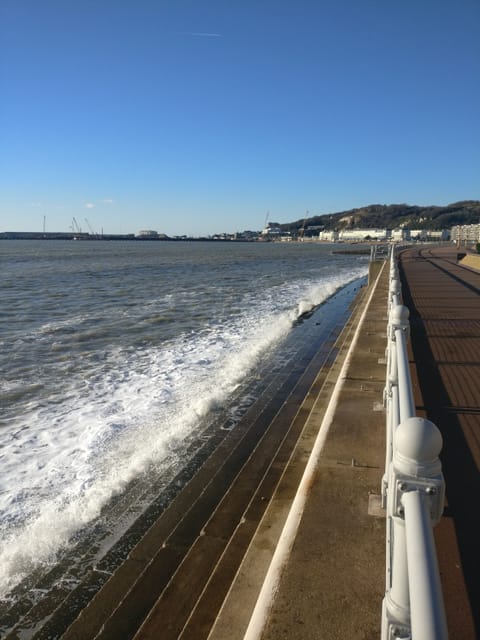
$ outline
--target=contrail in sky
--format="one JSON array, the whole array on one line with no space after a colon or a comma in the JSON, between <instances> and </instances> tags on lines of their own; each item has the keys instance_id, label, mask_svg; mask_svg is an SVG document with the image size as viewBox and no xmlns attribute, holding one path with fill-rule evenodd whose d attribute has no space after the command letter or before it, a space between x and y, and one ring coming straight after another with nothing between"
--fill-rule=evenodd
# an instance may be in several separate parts
<instances>
[{"instance_id":1,"label":"contrail in sky","mask_svg":"<svg viewBox=\"0 0 480 640\"><path fill-rule=\"evenodd\" d=\"M186 32L186 35L188 35L200 37L205 37L218 38L222 37L222 35L217 33L199 32Z\"/></svg>"}]
</instances>

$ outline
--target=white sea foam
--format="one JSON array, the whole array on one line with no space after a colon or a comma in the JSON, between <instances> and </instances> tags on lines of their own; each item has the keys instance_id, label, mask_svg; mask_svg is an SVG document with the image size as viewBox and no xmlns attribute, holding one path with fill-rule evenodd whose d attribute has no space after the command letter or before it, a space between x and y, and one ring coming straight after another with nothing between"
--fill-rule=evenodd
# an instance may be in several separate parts
<instances>
[{"instance_id":1,"label":"white sea foam","mask_svg":"<svg viewBox=\"0 0 480 640\"><path fill-rule=\"evenodd\" d=\"M183 333L163 344L141 349L113 348L101 359L71 373L71 363L59 364L58 389L52 391L49 400L25 405L23 414L1 431L0 450L0 514L1 518L0 567L0 595L5 594L37 565L54 561L58 551L68 545L77 530L98 517L103 506L131 480L147 470L152 463L157 465L181 455L181 445L213 407L224 404L265 351L283 339L297 318L325 300L339 287L365 273L365 267L307 285L302 280L266 290L262 296L246 294L236 315L232 313L218 320L214 318L197 333ZM47 333L68 325L56 323L41 327Z\"/></svg>"}]
</instances>

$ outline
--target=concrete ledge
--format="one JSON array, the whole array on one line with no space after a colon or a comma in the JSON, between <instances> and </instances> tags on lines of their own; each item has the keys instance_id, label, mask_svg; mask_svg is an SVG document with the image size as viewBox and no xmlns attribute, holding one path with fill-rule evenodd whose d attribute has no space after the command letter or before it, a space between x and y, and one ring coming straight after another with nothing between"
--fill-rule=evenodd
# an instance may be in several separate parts
<instances>
[{"instance_id":1,"label":"concrete ledge","mask_svg":"<svg viewBox=\"0 0 480 640\"><path fill-rule=\"evenodd\" d=\"M242 639L287 517L298 485L326 411L338 376L343 377L343 386L305 508L289 560L284 568L267 623L261 636L265 640L319 638L331 640L352 636L379 637L382 601L385 579L385 520L369 515L370 496L379 493L384 463L384 413L371 408L382 399L386 365L378 363L384 357L388 269L384 269L363 322L348 370L340 374L351 341L369 296L367 290L339 339L339 354L318 394L296 448L239 570L208 640ZM377 264L371 269L370 282L379 274L381 265Z\"/></svg>"},{"instance_id":2,"label":"concrete ledge","mask_svg":"<svg viewBox=\"0 0 480 640\"><path fill-rule=\"evenodd\" d=\"M460 262L461 266L466 266L470 268L480 272L480 254L476 255L477 254L467 254Z\"/></svg>"}]
</instances>

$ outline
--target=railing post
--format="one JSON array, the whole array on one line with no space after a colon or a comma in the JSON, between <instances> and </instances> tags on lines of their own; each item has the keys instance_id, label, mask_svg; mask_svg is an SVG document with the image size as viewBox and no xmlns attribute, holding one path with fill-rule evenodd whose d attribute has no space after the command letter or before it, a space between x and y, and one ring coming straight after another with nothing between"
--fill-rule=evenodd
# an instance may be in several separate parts
<instances>
[{"instance_id":1,"label":"railing post","mask_svg":"<svg viewBox=\"0 0 480 640\"><path fill-rule=\"evenodd\" d=\"M410 599L408 569L405 533L405 523L403 517L403 506L397 506L392 498L392 490L396 485L396 480L394 468L395 458L394 454L388 479L387 518L387 578L386 591L383 605L382 628L382 640L410 639Z\"/></svg>"},{"instance_id":2,"label":"railing post","mask_svg":"<svg viewBox=\"0 0 480 640\"><path fill-rule=\"evenodd\" d=\"M400 282L398 278L395 274L390 283L390 306L392 307L396 306L400 304L400 290L401 292Z\"/></svg>"},{"instance_id":3,"label":"railing post","mask_svg":"<svg viewBox=\"0 0 480 640\"><path fill-rule=\"evenodd\" d=\"M419 637L423 640L446 640L447 635L441 590L432 532L432 525L437 523L442 516L445 490L440 461L438 457L442 444L440 432L432 422L422 418L410 417L399 425L395 431L393 447L393 457L388 482L389 487L387 535L388 539L390 577L384 602L385 624L383 639Z\"/></svg>"},{"instance_id":4,"label":"railing post","mask_svg":"<svg viewBox=\"0 0 480 640\"><path fill-rule=\"evenodd\" d=\"M448 638L439 574L432 528L441 518L443 510L445 487L439 456L442 445L442 437L437 427L428 420L419 417L409 419L399 425L395 435L395 461L396 481L399 491L396 502L401 502L404 515L408 566L415 569L409 572L409 583L411 618L411 627L415 637L431 640L444 640Z\"/></svg>"}]
</instances>

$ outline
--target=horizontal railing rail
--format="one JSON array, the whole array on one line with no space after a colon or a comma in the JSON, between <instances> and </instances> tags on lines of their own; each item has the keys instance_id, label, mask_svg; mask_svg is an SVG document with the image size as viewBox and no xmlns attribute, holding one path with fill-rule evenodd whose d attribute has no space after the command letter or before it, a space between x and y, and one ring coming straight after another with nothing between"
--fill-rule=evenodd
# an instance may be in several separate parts
<instances>
[{"instance_id":1,"label":"horizontal railing rail","mask_svg":"<svg viewBox=\"0 0 480 640\"><path fill-rule=\"evenodd\" d=\"M417 640L447 640L448 636L432 527L441 519L444 504L445 486L439 455L442 445L441 435L437 427L427 419L416 417L407 347L409 332L409 309L401 304L401 289L396 256L392 246L390 261L390 278L388 300L388 315L387 370L384 402L386 409L386 455L385 472L382 482L382 503L387 515L386 538L386 588L382 612L382 640L406 639Z\"/></svg>"}]
</instances>

